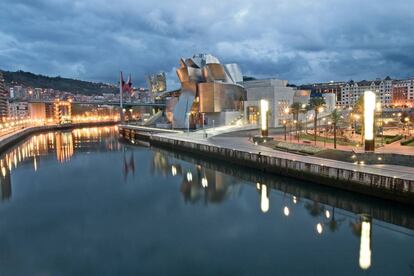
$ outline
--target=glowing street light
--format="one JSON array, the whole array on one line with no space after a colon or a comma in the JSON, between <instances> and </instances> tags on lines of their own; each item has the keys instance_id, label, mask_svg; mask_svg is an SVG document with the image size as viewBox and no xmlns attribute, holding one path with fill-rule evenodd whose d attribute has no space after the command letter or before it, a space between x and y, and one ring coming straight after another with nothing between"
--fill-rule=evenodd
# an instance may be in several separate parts
<instances>
[{"instance_id":1,"label":"glowing street light","mask_svg":"<svg viewBox=\"0 0 414 276\"><path fill-rule=\"evenodd\" d=\"M260 111L261 119L261 135L265 137L268 136L268 118L269 102L266 100L262 99L261 101L260 99L261 113Z\"/></svg>"},{"instance_id":2,"label":"glowing street light","mask_svg":"<svg viewBox=\"0 0 414 276\"><path fill-rule=\"evenodd\" d=\"M365 91L364 94L364 127L365 147L365 151L373 151L375 150L374 129L374 116L376 105L376 96L374 92L370 91Z\"/></svg>"}]
</instances>

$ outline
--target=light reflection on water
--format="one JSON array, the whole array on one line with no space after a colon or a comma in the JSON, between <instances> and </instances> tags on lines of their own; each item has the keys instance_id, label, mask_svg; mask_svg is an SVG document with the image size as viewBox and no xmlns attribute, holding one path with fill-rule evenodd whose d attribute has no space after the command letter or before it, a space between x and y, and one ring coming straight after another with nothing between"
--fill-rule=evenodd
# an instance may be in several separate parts
<instances>
[{"instance_id":1,"label":"light reflection on water","mask_svg":"<svg viewBox=\"0 0 414 276\"><path fill-rule=\"evenodd\" d=\"M386 203L275 176L257 174L248 170L201 160L155 148L123 145L117 141L117 131L112 127L100 127L35 135L1 156L1 194L4 201L0 206L0 271L9 274L159 274L191 275L202 274L286 274L347 275L370 271L375 274L388 273L406 274L414 272L414 223L412 209L392 207ZM23 268L19 265L27 259L35 259L30 267ZM39 223L34 221L29 209L36 209ZM37 250L40 243L45 250ZM39 204L39 197L46 203ZM42 243L55 244L47 247ZM57 212L51 214L50 207Z\"/></svg>"}]
</instances>

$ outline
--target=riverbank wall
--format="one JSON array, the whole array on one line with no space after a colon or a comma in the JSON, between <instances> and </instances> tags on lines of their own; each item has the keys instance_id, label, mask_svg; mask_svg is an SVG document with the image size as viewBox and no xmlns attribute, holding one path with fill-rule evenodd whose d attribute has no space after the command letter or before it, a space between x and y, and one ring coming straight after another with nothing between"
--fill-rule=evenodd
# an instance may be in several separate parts
<instances>
[{"instance_id":1,"label":"riverbank wall","mask_svg":"<svg viewBox=\"0 0 414 276\"><path fill-rule=\"evenodd\" d=\"M365 214L375 219L414 230L414 216L411 206L403 204L396 204L388 205L384 200L360 194L354 193L320 185L311 185L307 182L296 180L289 177L277 177L273 174L257 172L255 169L247 168L241 170L239 166L229 164L221 160L212 159L178 151L173 151L160 147L152 146L153 150L157 151L172 158L183 160L189 163L200 165L204 168L220 172L246 181L253 184L259 183L281 192L288 198L291 196L296 198L297 201L304 199L321 203L357 214Z\"/></svg>"},{"instance_id":2,"label":"riverbank wall","mask_svg":"<svg viewBox=\"0 0 414 276\"><path fill-rule=\"evenodd\" d=\"M319 164L300 161L300 156L295 160L274 156L230 148L207 144L203 144L195 141L181 140L177 138L167 137L161 134L149 133L124 127L120 129L120 135L127 140L132 141L135 139L139 139L143 136L152 145L165 148L174 151L181 151L199 155L205 157L217 159L237 165L256 169L265 172L291 177L324 185L393 201L414 206L414 179L406 179L399 176L391 176L384 174L369 173L364 171L354 170L338 167L331 167L323 164Z\"/></svg>"}]
</instances>

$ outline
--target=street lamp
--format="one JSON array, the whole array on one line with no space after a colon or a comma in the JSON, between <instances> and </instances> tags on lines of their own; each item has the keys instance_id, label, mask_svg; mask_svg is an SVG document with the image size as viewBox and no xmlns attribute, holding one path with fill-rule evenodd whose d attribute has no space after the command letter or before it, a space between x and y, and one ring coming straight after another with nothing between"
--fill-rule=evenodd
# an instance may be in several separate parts
<instances>
[{"instance_id":1,"label":"street lamp","mask_svg":"<svg viewBox=\"0 0 414 276\"><path fill-rule=\"evenodd\" d=\"M283 120L284 130L284 139L286 142L287 138L287 125L286 127L287 121L285 120Z\"/></svg>"},{"instance_id":2,"label":"street lamp","mask_svg":"<svg viewBox=\"0 0 414 276\"><path fill-rule=\"evenodd\" d=\"M328 133L328 130L330 130L331 124L330 120L329 122L328 120L328 128L325 127L325 132L324 143L324 147L326 147L326 141Z\"/></svg>"},{"instance_id":3,"label":"street lamp","mask_svg":"<svg viewBox=\"0 0 414 276\"><path fill-rule=\"evenodd\" d=\"M299 139L298 126L298 122L299 121L295 120L292 122L295 124L295 128L298 141L299 143Z\"/></svg>"},{"instance_id":4,"label":"street lamp","mask_svg":"<svg viewBox=\"0 0 414 276\"><path fill-rule=\"evenodd\" d=\"M261 113L260 111L261 117L261 134L263 137L267 137L268 135L268 118L269 102L266 100L262 99L261 101L260 99Z\"/></svg>"},{"instance_id":5,"label":"street lamp","mask_svg":"<svg viewBox=\"0 0 414 276\"><path fill-rule=\"evenodd\" d=\"M185 114L187 114L187 132L189 136L190 122L190 113L189 112Z\"/></svg>"},{"instance_id":6,"label":"street lamp","mask_svg":"<svg viewBox=\"0 0 414 276\"><path fill-rule=\"evenodd\" d=\"M376 96L374 92L370 91L365 91L364 94L364 127L365 147L365 151L373 151L375 150L374 129L374 117L376 101Z\"/></svg>"},{"instance_id":7,"label":"street lamp","mask_svg":"<svg viewBox=\"0 0 414 276\"><path fill-rule=\"evenodd\" d=\"M406 123L407 134L409 137L410 133L409 128L409 124L410 120L409 117L405 117L404 119L405 125Z\"/></svg>"}]
</instances>

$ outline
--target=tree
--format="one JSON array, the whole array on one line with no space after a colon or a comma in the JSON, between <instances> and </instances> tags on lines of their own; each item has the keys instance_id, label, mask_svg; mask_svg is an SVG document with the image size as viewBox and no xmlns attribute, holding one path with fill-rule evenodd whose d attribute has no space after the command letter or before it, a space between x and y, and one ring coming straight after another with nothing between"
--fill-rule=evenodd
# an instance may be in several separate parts
<instances>
[{"instance_id":1,"label":"tree","mask_svg":"<svg viewBox=\"0 0 414 276\"><path fill-rule=\"evenodd\" d=\"M301 104L296 102L297 103L293 103L290 107L290 110L293 116L293 120L298 120L299 113L301 112Z\"/></svg>"},{"instance_id":2,"label":"tree","mask_svg":"<svg viewBox=\"0 0 414 276\"><path fill-rule=\"evenodd\" d=\"M293 119L292 121L295 122L296 133L298 141L299 142L298 126L299 122L299 114L301 111L301 104L296 102L297 103L293 103L290 107L290 111L292 115Z\"/></svg>"},{"instance_id":3,"label":"tree","mask_svg":"<svg viewBox=\"0 0 414 276\"><path fill-rule=\"evenodd\" d=\"M334 109L330 116L332 120L333 127L334 133L334 147L336 150L337 146L337 126L341 117L339 111L338 113L337 109Z\"/></svg>"},{"instance_id":4,"label":"tree","mask_svg":"<svg viewBox=\"0 0 414 276\"><path fill-rule=\"evenodd\" d=\"M314 140L316 145L317 137L317 125L318 115L321 111L325 104L325 100L323 98L319 97L314 97L309 100L309 105L312 110L314 110Z\"/></svg>"},{"instance_id":5,"label":"tree","mask_svg":"<svg viewBox=\"0 0 414 276\"><path fill-rule=\"evenodd\" d=\"M361 120L361 144L365 143L364 142L364 104L364 97L362 96L360 96L357 101L354 105L353 109L354 113L358 115ZM356 132L356 127L355 129L355 134Z\"/></svg>"}]
</instances>

